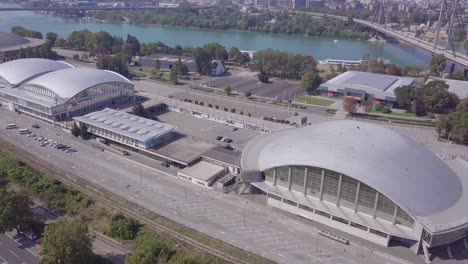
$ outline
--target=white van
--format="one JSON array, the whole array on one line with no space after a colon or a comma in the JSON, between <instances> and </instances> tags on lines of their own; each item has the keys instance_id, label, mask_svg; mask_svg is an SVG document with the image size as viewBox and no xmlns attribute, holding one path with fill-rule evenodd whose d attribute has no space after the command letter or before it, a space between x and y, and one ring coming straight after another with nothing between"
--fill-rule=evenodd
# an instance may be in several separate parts
<instances>
[{"instance_id":1,"label":"white van","mask_svg":"<svg viewBox=\"0 0 468 264\"><path fill-rule=\"evenodd\" d=\"M17 128L16 124L12 123L13 124L8 124L6 127L6 129L16 129Z\"/></svg>"},{"instance_id":2,"label":"white van","mask_svg":"<svg viewBox=\"0 0 468 264\"><path fill-rule=\"evenodd\" d=\"M29 134L30 133L29 129L20 129L19 132L21 134Z\"/></svg>"}]
</instances>

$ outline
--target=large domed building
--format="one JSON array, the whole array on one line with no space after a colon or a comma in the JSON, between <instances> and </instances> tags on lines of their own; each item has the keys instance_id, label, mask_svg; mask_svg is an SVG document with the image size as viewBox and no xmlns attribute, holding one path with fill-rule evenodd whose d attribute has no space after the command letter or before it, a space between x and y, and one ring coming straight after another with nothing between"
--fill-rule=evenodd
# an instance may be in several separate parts
<instances>
[{"instance_id":1,"label":"large domed building","mask_svg":"<svg viewBox=\"0 0 468 264\"><path fill-rule=\"evenodd\" d=\"M405 244L418 252L424 252L427 256L429 249L443 245L447 245L468 235L468 192L463 191L468 185L468 166L456 160L443 160L424 146L393 130L370 123L347 120L326 122L295 129L290 129L259 136L253 140L245 147L241 159L242 177L250 180L250 193L267 195L268 205L279 208L359 237L387 246L393 241Z\"/></svg>"},{"instance_id":2,"label":"large domed building","mask_svg":"<svg viewBox=\"0 0 468 264\"><path fill-rule=\"evenodd\" d=\"M31 58L29 59L20 59L0 64L0 105L4 108L17 112L22 113L50 122L69 120L73 117L110 107L122 102L132 101L134 97L134 85L125 77L115 72L88 68L77 68L65 62L43 59Z\"/></svg>"},{"instance_id":3,"label":"large domed building","mask_svg":"<svg viewBox=\"0 0 468 264\"><path fill-rule=\"evenodd\" d=\"M1 63L17 59L18 52L22 48L24 49L29 47L33 48L44 44L45 40L42 39L28 38L21 37L11 33L0 32L0 63Z\"/></svg>"}]
</instances>

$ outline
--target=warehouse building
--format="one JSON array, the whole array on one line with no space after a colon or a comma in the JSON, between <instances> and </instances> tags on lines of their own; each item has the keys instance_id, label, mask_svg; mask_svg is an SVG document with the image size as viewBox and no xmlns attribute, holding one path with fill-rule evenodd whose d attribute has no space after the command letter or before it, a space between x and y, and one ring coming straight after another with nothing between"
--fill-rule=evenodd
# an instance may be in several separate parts
<instances>
[{"instance_id":1,"label":"warehouse building","mask_svg":"<svg viewBox=\"0 0 468 264\"><path fill-rule=\"evenodd\" d=\"M70 120L74 116L78 116L107 107L134 101L134 85L126 78L114 72L87 68L75 68L67 63L43 59L21 59L0 64L0 103L3 108L22 113L50 122L57 122Z\"/></svg>"},{"instance_id":2,"label":"warehouse building","mask_svg":"<svg viewBox=\"0 0 468 264\"><path fill-rule=\"evenodd\" d=\"M31 38L27 38L21 37L11 33L0 32L0 64L9 61L17 59L20 49L25 49L29 47L34 48L43 45L46 41L42 39Z\"/></svg>"},{"instance_id":3,"label":"warehouse building","mask_svg":"<svg viewBox=\"0 0 468 264\"><path fill-rule=\"evenodd\" d=\"M348 71L324 83L319 86L319 91L322 96L335 97L343 99L348 98L352 98L359 103L369 99L373 100L375 104L382 104L388 107L393 107L393 105L396 101L396 96L394 92L396 88L407 85L411 85L414 81L412 78L392 76L388 75L364 72Z\"/></svg>"},{"instance_id":4,"label":"warehouse building","mask_svg":"<svg viewBox=\"0 0 468 264\"><path fill-rule=\"evenodd\" d=\"M459 99L463 99L468 98L468 81L458 80L446 79L435 77L429 77L429 78L426 83L426 84L433 81L442 81L446 84L448 85L448 91L453 93L457 95Z\"/></svg>"},{"instance_id":5,"label":"warehouse building","mask_svg":"<svg viewBox=\"0 0 468 264\"><path fill-rule=\"evenodd\" d=\"M455 160L443 160L431 152L424 146L397 132L375 124L347 120L326 122L299 128L279 131L257 137L246 146L241 157L242 178L250 180L250 193L266 195L267 204L387 247L391 241L406 245L418 253L424 253L428 261L430 250L444 245L450 253L450 244L468 235L468 212L465 207L468 202L468 171L467 165Z\"/></svg>"},{"instance_id":6,"label":"warehouse building","mask_svg":"<svg viewBox=\"0 0 468 264\"><path fill-rule=\"evenodd\" d=\"M107 108L105 109L74 118L74 120L87 125L89 132L97 136L128 146L139 149L148 149L158 146L171 139L176 128L176 127L156 121L130 114L125 112Z\"/></svg>"}]
</instances>

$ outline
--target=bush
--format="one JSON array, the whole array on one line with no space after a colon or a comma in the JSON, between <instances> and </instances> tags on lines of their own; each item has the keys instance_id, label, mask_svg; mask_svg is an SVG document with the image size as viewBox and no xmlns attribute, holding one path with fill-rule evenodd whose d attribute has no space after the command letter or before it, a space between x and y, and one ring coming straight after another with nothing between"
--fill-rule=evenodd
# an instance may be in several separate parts
<instances>
[{"instance_id":1,"label":"bush","mask_svg":"<svg viewBox=\"0 0 468 264\"><path fill-rule=\"evenodd\" d=\"M269 76L267 74L263 73L259 73L258 76L259 81L263 83L268 83L269 79Z\"/></svg>"},{"instance_id":2,"label":"bush","mask_svg":"<svg viewBox=\"0 0 468 264\"><path fill-rule=\"evenodd\" d=\"M5 175L11 181L30 190L34 195L44 201L48 206L63 209L70 213L77 213L80 209L85 208L90 204L89 200L85 198L80 194L65 187L58 181L52 177L44 175L39 172L32 169L24 164L19 162L15 159L5 154L0 153L0 175Z\"/></svg>"},{"instance_id":3,"label":"bush","mask_svg":"<svg viewBox=\"0 0 468 264\"><path fill-rule=\"evenodd\" d=\"M374 108L375 111L382 111L384 107L384 106L380 104L376 104Z\"/></svg>"},{"instance_id":4,"label":"bush","mask_svg":"<svg viewBox=\"0 0 468 264\"><path fill-rule=\"evenodd\" d=\"M249 98L252 94L250 91L247 91L244 93L245 97Z\"/></svg>"},{"instance_id":5,"label":"bush","mask_svg":"<svg viewBox=\"0 0 468 264\"><path fill-rule=\"evenodd\" d=\"M109 233L112 237L121 239L126 240L132 240L136 237L139 230L141 226L138 222L132 219L128 219L126 218L121 214L116 214L112 219Z\"/></svg>"},{"instance_id":6,"label":"bush","mask_svg":"<svg viewBox=\"0 0 468 264\"><path fill-rule=\"evenodd\" d=\"M430 112L428 112L427 115L428 117L434 119L432 118L436 118L435 117L434 113Z\"/></svg>"},{"instance_id":7,"label":"bush","mask_svg":"<svg viewBox=\"0 0 468 264\"><path fill-rule=\"evenodd\" d=\"M388 114L392 112L390 108L386 107L382 108L381 112L382 110L382 113Z\"/></svg>"}]
</instances>

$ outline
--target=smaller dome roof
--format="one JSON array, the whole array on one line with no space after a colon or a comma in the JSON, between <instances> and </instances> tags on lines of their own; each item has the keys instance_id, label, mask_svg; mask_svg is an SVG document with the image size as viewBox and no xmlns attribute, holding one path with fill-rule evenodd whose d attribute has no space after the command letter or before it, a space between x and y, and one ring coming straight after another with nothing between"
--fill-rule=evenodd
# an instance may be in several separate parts
<instances>
[{"instance_id":1,"label":"smaller dome roof","mask_svg":"<svg viewBox=\"0 0 468 264\"><path fill-rule=\"evenodd\" d=\"M69 99L81 92L89 88L100 84L109 83L124 83L133 85L127 78L117 73L110 71L88 68L70 68L52 72L43 75L28 82L24 85L35 85L43 87L52 91L63 99Z\"/></svg>"},{"instance_id":2,"label":"smaller dome roof","mask_svg":"<svg viewBox=\"0 0 468 264\"><path fill-rule=\"evenodd\" d=\"M1 32L0 33L0 50L3 49L16 46L23 45L29 43L29 40L25 38L21 37L11 33Z\"/></svg>"},{"instance_id":3,"label":"smaller dome roof","mask_svg":"<svg viewBox=\"0 0 468 264\"><path fill-rule=\"evenodd\" d=\"M20 59L7 62L0 64L0 77L6 80L11 85L15 86L27 80L46 73L59 70L75 67L65 62L45 59L35 58L29 58L27 59Z\"/></svg>"}]
</instances>

